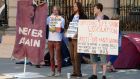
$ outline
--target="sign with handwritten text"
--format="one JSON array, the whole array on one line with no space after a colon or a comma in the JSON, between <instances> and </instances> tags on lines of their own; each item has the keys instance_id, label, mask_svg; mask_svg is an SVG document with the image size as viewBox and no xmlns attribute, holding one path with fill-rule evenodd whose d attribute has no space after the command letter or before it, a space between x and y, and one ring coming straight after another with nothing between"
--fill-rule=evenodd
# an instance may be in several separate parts
<instances>
[{"instance_id":1,"label":"sign with handwritten text","mask_svg":"<svg viewBox=\"0 0 140 79\"><path fill-rule=\"evenodd\" d=\"M114 55L118 55L118 44L119 28L119 20L80 20L78 26L81 26L79 27L78 28L78 50L77 48L78 53L84 53L97 54Z\"/></svg>"},{"instance_id":2,"label":"sign with handwritten text","mask_svg":"<svg viewBox=\"0 0 140 79\"><path fill-rule=\"evenodd\" d=\"M76 35L78 27L78 22L70 22L69 27L66 34L66 37L68 37L72 38Z\"/></svg>"}]
</instances>

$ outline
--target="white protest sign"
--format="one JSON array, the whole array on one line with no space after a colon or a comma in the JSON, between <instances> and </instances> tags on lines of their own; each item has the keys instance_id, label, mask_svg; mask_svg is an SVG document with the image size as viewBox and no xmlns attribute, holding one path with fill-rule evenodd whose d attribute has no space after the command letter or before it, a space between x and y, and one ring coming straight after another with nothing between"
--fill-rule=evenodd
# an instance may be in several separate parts
<instances>
[{"instance_id":1,"label":"white protest sign","mask_svg":"<svg viewBox=\"0 0 140 79\"><path fill-rule=\"evenodd\" d=\"M62 27L62 17L60 16L52 16L54 15L50 16L49 28L49 32L50 30L53 34L55 32L60 32Z\"/></svg>"},{"instance_id":2,"label":"white protest sign","mask_svg":"<svg viewBox=\"0 0 140 79\"><path fill-rule=\"evenodd\" d=\"M79 27L78 28L78 53L84 53L97 54L114 55L118 55L118 44L119 28L119 20L80 20L78 26L81 26Z\"/></svg>"},{"instance_id":3,"label":"white protest sign","mask_svg":"<svg viewBox=\"0 0 140 79\"><path fill-rule=\"evenodd\" d=\"M61 27L61 22L62 24L61 18L63 17L59 16L57 17L52 15L51 17L50 15L50 21L49 26L52 27Z\"/></svg>"},{"instance_id":4,"label":"white protest sign","mask_svg":"<svg viewBox=\"0 0 140 79\"><path fill-rule=\"evenodd\" d=\"M72 38L76 35L78 26L78 22L70 22L69 27L66 34L66 37L68 37Z\"/></svg>"}]
</instances>

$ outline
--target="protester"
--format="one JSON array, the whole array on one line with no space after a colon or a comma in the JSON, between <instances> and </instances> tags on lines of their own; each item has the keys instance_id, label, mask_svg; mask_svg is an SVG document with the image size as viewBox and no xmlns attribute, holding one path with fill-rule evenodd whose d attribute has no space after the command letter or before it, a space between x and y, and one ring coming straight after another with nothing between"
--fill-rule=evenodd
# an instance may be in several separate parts
<instances>
[{"instance_id":1,"label":"protester","mask_svg":"<svg viewBox=\"0 0 140 79\"><path fill-rule=\"evenodd\" d=\"M53 12L47 19L47 23L49 26L49 32L48 41L48 45L50 56L51 70L51 74L50 72L49 76L60 76L61 74L61 68L62 64L61 57L62 59L61 54L61 48L62 34L62 30L64 27L65 21L61 15L60 17L60 8L56 6L54 6L52 12ZM57 66L57 71L55 71L55 58L56 56Z\"/></svg>"},{"instance_id":2,"label":"protester","mask_svg":"<svg viewBox=\"0 0 140 79\"><path fill-rule=\"evenodd\" d=\"M109 58L109 60L107 64L107 68L109 72L116 72L116 70L113 65L117 59L119 57L116 55L110 55ZM120 31L119 33L119 43L118 41L119 47L118 46L119 49L119 53L121 49L121 37L122 35ZM114 16L110 19L113 20L119 20L119 16Z\"/></svg>"},{"instance_id":3,"label":"protester","mask_svg":"<svg viewBox=\"0 0 140 79\"><path fill-rule=\"evenodd\" d=\"M106 75L107 65L107 56L105 55L97 55L93 54L95 55L91 55L91 59L93 68L93 75L88 78L89 79L99 79L97 77L97 73L96 68L97 70L97 64L99 60L100 57L100 63L103 70L103 74L102 79L106 79ZM98 3L94 5L94 15L95 15L94 19L97 20L107 20L110 18L102 13L103 9L103 5L100 3Z\"/></svg>"},{"instance_id":4,"label":"protester","mask_svg":"<svg viewBox=\"0 0 140 79\"><path fill-rule=\"evenodd\" d=\"M116 70L114 66L113 66L118 57L119 56L114 55L110 55L109 58L109 60L107 64L108 68L108 71L111 72L116 72ZM118 49L119 47L119 53L121 50L121 43L122 35L120 31L119 34L119 45Z\"/></svg>"},{"instance_id":5,"label":"protester","mask_svg":"<svg viewBox=\"0 0 140 79\"><path fill-rule=\"evenodd\" d=\"M80 58L81 60L80 56L81 55L77 53L77 37L78 33L73 37L75 38L69 38L70 50L71 61L73 66L73 74L72 72L71 76L79 77L82 77L81 70L81 63ZM84 11L82 7L82 4L80 2L76 2L73 7L73 11L74 13L70 16L69 21L70 22L78 22L80 18L81 19L87 19L87 17L84 13Z\"/></svg>"}]
</instances>

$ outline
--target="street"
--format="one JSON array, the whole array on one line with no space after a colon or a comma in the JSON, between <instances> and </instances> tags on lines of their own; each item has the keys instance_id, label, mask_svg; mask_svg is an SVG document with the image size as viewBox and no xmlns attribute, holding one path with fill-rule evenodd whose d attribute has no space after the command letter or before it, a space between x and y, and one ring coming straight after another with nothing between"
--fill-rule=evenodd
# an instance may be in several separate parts
<instances>
[{"instance_id":1,"label":"street","mask_svg":"<svg viewBox=\"0 0 140 79\"><path fill-rule=\"evenodd\" d=\"M47 77L47 75L48 75L50 71L49 67L45 67L39 68L40 69L33 67L35 66L27 66L27 71L26 71L29 76L25 76L27 77L23 79L67 79L67 73L71 73L72 72L72 68L71 66L67 67L63 67L62 70L62 76L60 77ZM23 73L23 65L18 65L14 64L14 62L12 60L8 59L0 59L0 79L20 79L18 78L13 78L10 76L6 76L10 74L10 73L14 73L15 75L15 73L20 74L18 73ZM123 70L117 70L118 72L111 73L107 73L107 79L140 79L140 74L139 76L140 70L133 69L125 70L121 69ZM88 79L88 78L92 73L92 69L90 65L84 65L86 64L82 65L82 69L83 77L81 78L76 78L72 77L71 79ZM98 78L101 79L101 70L102 69L98 68L98 76L99 74ZM36 74L36 76L35 76L31 76L33 75L34 72L34 75Z\"/></svg>"}]
</instances>

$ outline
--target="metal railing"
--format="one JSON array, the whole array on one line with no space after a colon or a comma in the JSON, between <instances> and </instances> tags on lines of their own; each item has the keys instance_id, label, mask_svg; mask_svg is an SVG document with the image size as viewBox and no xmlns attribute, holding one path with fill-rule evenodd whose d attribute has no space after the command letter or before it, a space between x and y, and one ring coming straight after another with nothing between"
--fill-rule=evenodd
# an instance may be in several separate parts
<instances>
[{"instance_id":1,"label":"metal railing","mask_svg":"<svg viewBox=\"0 0 140 79\"><path fill-rule=\"evenodd\" d=\"M4 16L0 19L0 26L6 26L7 28L8 20L7 15L8 17L7 12L7 0L4 0L5 7L4 10L4 15L0 15L0 16Z\"/></svg>"},{"instance_id":2,"label":"metal railing","mask_svg":"<svg viewBox=\"0 0 140 79\"><path fill-rule=\"evenodd\" d=\"M74 3L78 1L82 3L83 5L83 6L85 13L88 17L89 19L92 15L92 5L94 5L95 4L97 0L48 0L49 4L49 14L51 14L52 7L55 5L59 6L61 9L61 13L64 18L65 18L66 22L66 24L69 24L67 23L69 16L70 18L70 14L71 16L73 12L72 13L73 5ZM67 25L66 26L67 29Z\"/></svg>"},{"instance_id":3,"label":"metal railing","mask_svg":"<svg viewBox=\"0 0 140 79\"><path fill-rule=\"evenodd\" d=\"M119 10L120 12L119 11L120 15L120 27L122 31L125 31L138 32L140 31L140 0L119 0L120 2Z\"/></svg>"},{"instance_id":4,"label":"metal railing","mask_svg":"<svg viewBox=\"0 0 140 79\"><path fill-rule=\"evenodd\" d=\"M113 1L117 1L117 7L114 8L120 16L120 27L121 31L129 31L136 32L140 31L140 0L115 0ZM68 24L67 21L70 16L72 13L72 8L74 3L78 1L82 3L83 5L84 10L86 14L88 17L89 19L92 15L92 10L93 12L92 6L99 0L48 0L49 4L49 14L51 14L52 6L56 5L59 6L60 6L62 15L65 19L66 20L66 24Z\"/></svg>"}]
</instances>

